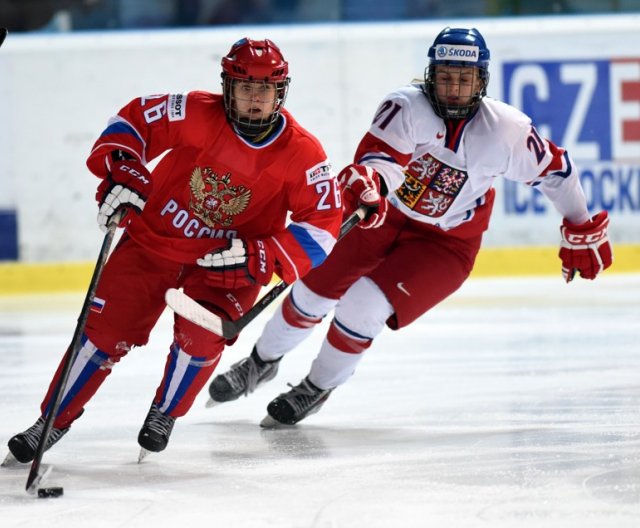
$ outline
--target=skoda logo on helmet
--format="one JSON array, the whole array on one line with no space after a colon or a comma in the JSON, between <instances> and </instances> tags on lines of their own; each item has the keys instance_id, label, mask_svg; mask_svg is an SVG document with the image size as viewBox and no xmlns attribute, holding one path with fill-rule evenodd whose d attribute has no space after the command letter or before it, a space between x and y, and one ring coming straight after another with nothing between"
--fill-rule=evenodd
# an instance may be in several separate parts
<instances>
[{"instance_id":1,"label":"skoda logo on helmet","mask_svg":"<svg viewBox=\"0 0 640 528\"><path fill-rule=\"evenodd\" d=\"M469 62L474 62L478 61L479 49L477 46L462 45L438 45L436 48L436 60L445 60Z\"/></svg>"}]
</instances>

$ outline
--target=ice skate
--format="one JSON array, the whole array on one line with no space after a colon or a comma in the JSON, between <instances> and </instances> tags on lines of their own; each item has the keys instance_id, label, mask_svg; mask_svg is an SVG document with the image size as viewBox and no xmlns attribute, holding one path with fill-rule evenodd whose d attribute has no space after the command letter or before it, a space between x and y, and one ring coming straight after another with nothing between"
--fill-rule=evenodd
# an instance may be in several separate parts
<instances>
[{"instance_id":1,"label":"ice skate","mask_svg":"<svg viewBox=\"0 0 640 528\"><path fill-rule=\"evenodd\" d=\"M28 463L33 461L44 427L45 421L45 417L39 417L35 424L23 432L15 435L8 442L10 453L5 459L2 465L7 466L15 464L16 462L23 463ZM69 431L70 427L60 429L53 427L50 431L45 450L47 450L56 443Z\"/></svg>"},{"instance_id":2,"label":"ice skate","mask_svg":"<svg viewBox=\"0 0 640 528\"><path fill-rule=\"evenodd\" d=\"M165 449L175 423L175 418L161 413L156 404L153 403L145 419L145 421L139 433L138 442L142 449L139 456L138 462L141 462L149 452L159 452Z\"/></svg>"},{"instance_id":3,"label":"ice skate","mask_svg":"<svg viewBox=\"0 0 640 528\"><path fill-rule=\"evenodd\" d=\"M266 383L271 380L276 376L280 359L272 361L264 361L258 355L254 345L251 355L234 364L228 371L215 377L209 386L210 399L205 406L211 407L221 403L236 400L242 395L248 396L251 393L259 386Z\"/></svg>"},{"instance_id":4,"label":"ice skate","mask_svg":"<svg viewBox=\"0 0 640 528\"><path fill-rule=\"evenodd\" d=\"M268 415L260 422L261 427L270 428L290 425L294 425L309 415L318 412L329 396L333 389L321 389L312 384L307 377L299 385L295 386L290 385L292 388L289 392L281 394L269 403L267 409Z\"/></svg>"}]
</instances>

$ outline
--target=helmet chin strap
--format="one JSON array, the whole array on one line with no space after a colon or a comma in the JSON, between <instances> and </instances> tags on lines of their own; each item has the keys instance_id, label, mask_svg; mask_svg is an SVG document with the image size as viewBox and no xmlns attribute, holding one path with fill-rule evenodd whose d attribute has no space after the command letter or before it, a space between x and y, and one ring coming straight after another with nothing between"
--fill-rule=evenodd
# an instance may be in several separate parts
<instances>
[{"instance_id":1,"label":"helmet chin strap","mask_svg":"<svg viewBox=\"0 0 640 528\"><path fill-rule=\"evenodd\" d=\"M279 124L282 119L280 115L278 119L275 123L266 123L259 125L260 121L254 121L253 125L251 120L248 123L239 121L232 123L236 131L244 138L252 143L260 143L269 137L277 127L276 125Z\"/></svg>"},{"instance_id":2,"label":"helmet chin strap","mask_svg":"<svg viewBox=\"0 0 640 528\"><path fill-rule=\"evenodd\" d=\"M435 93L435 87L425 83L424 85L423 92L431 104L432 108L438 116L445 120L450 119L456 120L465 119L474 114L480 103L481 97L480 95L475 95L467 105L448 105L439 101Z\"/></svg>"},{"instance_id":3,"label":"helmet chin strap","mask_svg":"<svg viewBox=\"0 0 640 528\"><path fill-rule=\"evenodd\" d=\"M445 103L438 103L439 106L446 119L465 119L473 115L479 104L481 97L478 95L474 95L471 99L468 104L459 106L453 105L448 105Z\"/></svg>"}]
</instances>

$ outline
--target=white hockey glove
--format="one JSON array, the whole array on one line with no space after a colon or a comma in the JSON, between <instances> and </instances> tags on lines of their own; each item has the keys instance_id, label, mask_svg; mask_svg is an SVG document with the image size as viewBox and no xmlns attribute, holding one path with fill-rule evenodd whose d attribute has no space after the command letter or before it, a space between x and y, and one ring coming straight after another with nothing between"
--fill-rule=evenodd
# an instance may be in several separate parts
<instances>
[{"instance_id":1,"label":"white hockey glove","mask_svg":"<svg viewBox=\"0 0 640 528\"><path fill-rule=\"evenodd\" d=\"M252 239L248 240L232 239L226 248L215 249L196 261L198 265L209 270L205 280L210 286L231 289L239 288L257 284L264 285L269 284L275 268L275 256L268 242L264 240Z\"/></svg>"},{"instance_id":2,"label":"white hockey glove","mask_svg":"<svg viewBox=\"0 0 640 528\"><path fill-rule=\"evenodd\" d=\"M128 211L133 210L138 214L142 212L152 188L152 182L150 173L140 162L134 159L116 161L112 164L110 172L97 188L96 199L99 203L98 224L104 233L111 220L118 211L124 209ZM120 227L126 224L127 212L119 223Z\"/></svg>"}]
</instances>

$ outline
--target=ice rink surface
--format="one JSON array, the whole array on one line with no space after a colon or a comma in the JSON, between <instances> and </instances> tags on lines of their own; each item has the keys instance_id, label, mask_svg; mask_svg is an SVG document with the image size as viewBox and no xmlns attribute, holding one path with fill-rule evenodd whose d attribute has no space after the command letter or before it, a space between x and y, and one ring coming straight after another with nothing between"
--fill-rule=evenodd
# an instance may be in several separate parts
<instances>
[{"instance_id":1,"label":"ice rink surface","mask_svg":"<svg viewBox=\"0 0 640 528\"><path fill-rule=\"evenodd\" d=\"M67 436L42 458L54 468L44 485L65 487L64 498L36 499L24 491L29 465L0 469L0 527L194 527L354 528L401 527L636 528L640 526L640 275L606 275L593 282L578 280L566 286L559 277L527 279L472 279L455 295L405 330L382 332L351 381L334 392L321 412L289 430L262 430L258 425L270 400L305 375L327 328L317 329L310 340L283 360L278 377L248 398L211 409L205 408L206 392L201 393L190 413L176 424L168 449L138 464L137 435L162 372L170 340L171 318L165 311L147 347L133 350L117 367ZM8 438L32 424L53 370L72 335L83 297L79 295L0 298L0 455L4 458ZM238 342L224 353L219 372L248 353L269 313L248 326Z\"/></svg>"}]
</instances>

